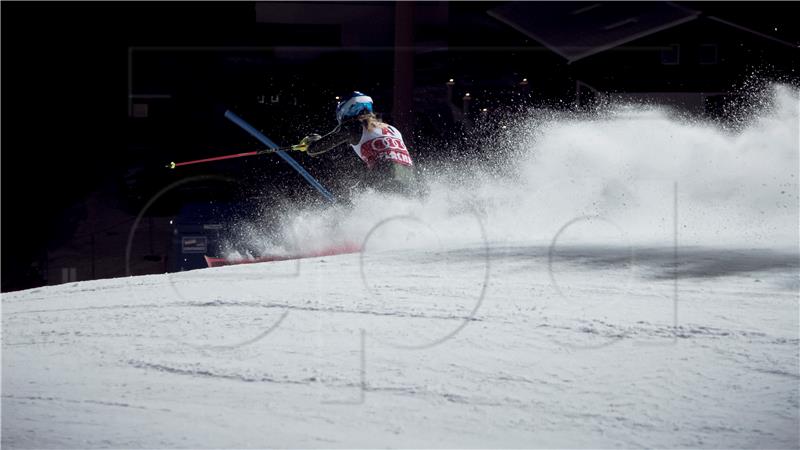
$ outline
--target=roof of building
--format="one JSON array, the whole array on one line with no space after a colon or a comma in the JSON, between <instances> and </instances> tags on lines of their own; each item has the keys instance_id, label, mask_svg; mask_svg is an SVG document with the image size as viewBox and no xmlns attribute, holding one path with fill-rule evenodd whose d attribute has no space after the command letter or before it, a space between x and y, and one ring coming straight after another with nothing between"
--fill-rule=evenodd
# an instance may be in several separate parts
<instances>
[{"instance_id":1,"label":"roof of building","mask_svg":"<svg viewBox=\"0 0 800 450\"><path fill-rule=\"evenodd\" d=\"M487 11L492 16L534 39L561 56L572 62L695 19L702 13L669 2L621 2L617 3L591 2L556 2L533 5L523 2L511 2Z\"/></svg>"}]
</instances>

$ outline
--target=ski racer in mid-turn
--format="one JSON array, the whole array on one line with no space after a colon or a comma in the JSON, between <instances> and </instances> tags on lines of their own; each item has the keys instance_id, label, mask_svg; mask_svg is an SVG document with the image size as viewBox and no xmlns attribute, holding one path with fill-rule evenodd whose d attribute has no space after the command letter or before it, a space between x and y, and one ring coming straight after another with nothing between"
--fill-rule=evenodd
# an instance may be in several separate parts
<instances>
[{"instance_id":1,"label":"ski racer in mid-turn","mask_svg":"<svg viewBox=\"0 0 800 450\"><path fill-rule=\"evenodd\" d=\"M338 125L334 130L323 136L313 134L305 137L294 149L307 152L312 157L318 156L346 143L350 144L356 153L365 163L367 167L364 179L366 185L380 191L397 193L405 195L413 195L417 193L415 176L412 160L401 134L396 128L380 121L373 112L373 102L370 97L358 91L354 91L338 103L336 110Z\"/></svg>"}]
</instances>

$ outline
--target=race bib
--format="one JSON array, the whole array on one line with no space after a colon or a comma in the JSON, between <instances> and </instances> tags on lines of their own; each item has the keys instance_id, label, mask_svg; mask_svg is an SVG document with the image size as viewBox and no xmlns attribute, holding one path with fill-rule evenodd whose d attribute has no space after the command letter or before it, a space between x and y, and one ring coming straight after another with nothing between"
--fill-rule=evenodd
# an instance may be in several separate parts
<instances>
[{"instance_id":1,"label":"race bib","mask_svg":"<svg viewBox=\"0 0 800 450\"><path fill-rule=\"evenodd\" d=\"M370 140L361 144L360 150L360 154L370 168L380 160L387 160L404 165L409 166L413 165L410 155L401 138L389 136L382 136Z\"/></svg>"}]
</instances>

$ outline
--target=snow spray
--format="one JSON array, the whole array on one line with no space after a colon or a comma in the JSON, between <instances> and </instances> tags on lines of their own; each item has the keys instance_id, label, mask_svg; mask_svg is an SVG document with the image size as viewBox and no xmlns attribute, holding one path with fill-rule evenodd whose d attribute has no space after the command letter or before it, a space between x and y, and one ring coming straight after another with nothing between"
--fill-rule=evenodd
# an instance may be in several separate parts
<instances>
[{"instance_id":1,"label":"snow spray","mask_svg":"<svg viewBox=\"0 0 800 450\"><path fill-rule=\"evenodd\" d=\"M751 109L737 130L706 120L683 116L665 107L609 103L590 115L572 116L557 112L532 114L503 131L514 138L513 148L495 152L494 171L483 167L453 169L446 163L423 170L429 193L421 199L409 199L367 191L356 196L351 204L316 207L294 205L280 211L278 228L264 231L255 223L242 223L232 243L245 241L262 252L286 251L287 243L304 250L340 242L360 242L376 224L392 216L406 215L426 224L390 226L369 243L389 249L411 246L454 247L476 245L481 238L481 221L492 245L547 245L557 233L561 241L580 244L669 246L677 236L681 246L731 246L739 248L798 248L798 167L800 163L799 90L783 85L774 85L762 92L752 94Z\"/></svg>"}]
</instances>

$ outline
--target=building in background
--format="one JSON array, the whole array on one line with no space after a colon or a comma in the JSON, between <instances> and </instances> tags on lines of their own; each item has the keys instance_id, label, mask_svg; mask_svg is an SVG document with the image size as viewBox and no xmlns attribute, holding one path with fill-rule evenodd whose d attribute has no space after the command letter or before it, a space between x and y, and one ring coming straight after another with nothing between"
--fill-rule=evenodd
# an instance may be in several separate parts
<instances>
[{"instance_id":1,"label":"building in background","mask_svg":"<svg viewBox=\"0 0 800 450\"><path fill-rule=\"evenodd\" d=\"M332 113L336 95L356 88L371 93L379 110L401 128L421 166L446 156L450 145L462 152L481 152L479 140L500 130L503 118L528 108L587 109L606 99L667 104L698 114L723 117L750 79L797 80L800 36L792 21L799 9L795 4L628 2L260 2L224 4L48 5L4 5L3 27L21 26L32 39L4 40L4 106L18 117L37 118L4 127L3 202L3 290L125 274L127 228L155 194L180 178L211 174L236 180L239 190L268 210L279 203L314 197L291 170L275 158L257 157L170 172L163 167L168 162L253 150L261 145L221 117L226 108L236 111L279 143L291 143L308 133L329 131L336 124ZM214 182L199 182L144 214L131 254L132 273L153 273L190 268L176 263L185 249L200 253L200 240L176 250L174 219L193 215L185 208L214 201ZM339 154L317 160L303 159L303 165L332 190L345 190L358 168ZM37 178L55 186L44 207L11 195L9 170L37 167ZM179 234L192 239L192 226L181 218ZM41 134L38 123L51 124L44 141L30 138ZM71 52L52 52L54 41ZM107 20L90 19L86 7ZM71 31L77 26L86 32L79 36ZM29 223L8 221L23 216Z\"/></svg>"}]
</instances>

